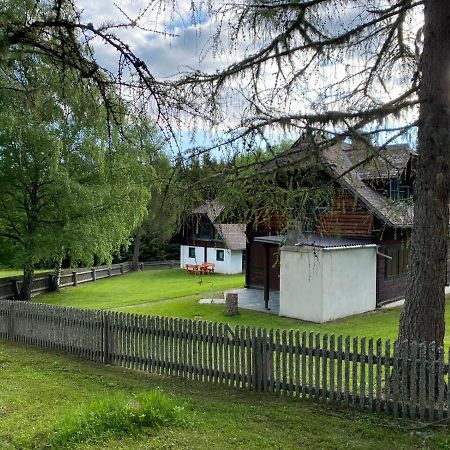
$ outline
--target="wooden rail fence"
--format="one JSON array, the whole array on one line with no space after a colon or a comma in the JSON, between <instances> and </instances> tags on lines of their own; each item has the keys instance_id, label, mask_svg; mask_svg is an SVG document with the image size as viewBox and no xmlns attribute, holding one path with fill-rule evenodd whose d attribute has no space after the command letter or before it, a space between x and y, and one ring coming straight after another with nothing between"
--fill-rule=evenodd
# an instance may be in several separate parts
<instances>
[{"instance_id":1,"label":"wooden rail fence","mask_svg":"<svg viewBox=\"0 0 450 450\"><path fill-rule=\"evenodd\" d=\"M100 266L89 268L79 268L74 270L62 272L60 284L61 287L72 286L105 278L121 275L130 271L130 262L115 264L108 266ZM21 277L0 278L0 300L16 298L21 287L22 281ZM53 273L39 274L33 279L32 290L33 297L38 294L49 290L52 284ZM154 261L148 262L140 263L140 270L147 270L178 267L179 261Z\"/></svg>"},{"instance_id":2,"label":"wooden rail fence","mask_svg":"<svg viewBox=\"0 0 450 450\"><path fill-rule=\"evenodd\" d=\"M434 345L412 343L408 346L395 342L292 331L259 329L183 319L136 315L103 311L85 310L26 302L0 301L0 338L53 349L103 363L161 374L175 375L198 381L217 383L281 395L319 400L389 414L400 417L433 420L447 418L450 392L447 388L450 355Z\"/></svg>"}]
</instances>

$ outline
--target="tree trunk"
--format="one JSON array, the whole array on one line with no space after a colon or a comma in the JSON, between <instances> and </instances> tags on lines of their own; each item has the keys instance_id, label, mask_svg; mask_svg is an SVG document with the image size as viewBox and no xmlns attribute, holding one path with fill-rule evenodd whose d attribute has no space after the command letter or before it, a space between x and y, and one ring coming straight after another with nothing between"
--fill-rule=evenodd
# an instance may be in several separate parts
<instances>
[{"instance_id":1,"label":"tree trunk","mask_svg":"<svg viewBox=\"0 0 450 450\"><path fill-rule=\"evenodd\" d=\"M139 227L135 234L134 245L133 257L131 267L131 271L137 271L140 269L139 268L140 247L142 234L142 229L140 228Z\"/></svg>"},{"instance_id":2,"label":"tree trunk","mask_svg":"<svg viewBox=\"0 0 450 450\"><path fill-rule=\"evenodd\" d=\"M411 240L411 250L406 298L404 309L401 315L399 333L400 340L433 342L442 346L445 332L444 313L449 211L450 115L450 2L446 0L427 0L425 6L424 46L421 65L422 75L419 98L420 102L418 157L416 179L414 187L414 223Z\"/></svg>"},{"instance_id":3,"label":"tree trunk","mask_svg":"<svg viewBox=\"0 0 450 450\"><path fill-rule=\"evenodd\" d=\"M55 263L54 271L52 279L52 283L50 287L51 292L52 291L58 291L60 287L61 276L62 268L62 259L58 259Z\"/></svg>"},{"instance_id":4,"label":"tree trunk","mask_svg":"<svg viewBox=\"0 0 450 450\"><path fill-rule=\"evenodd\" d=\"M23 274L23 278L21 288L19 294L19 300L23 300L26 301L31 300L32 292L32 286L34 273L34 269L32 264L28 263L24 265Z\"/></svg>"}]
</instances>

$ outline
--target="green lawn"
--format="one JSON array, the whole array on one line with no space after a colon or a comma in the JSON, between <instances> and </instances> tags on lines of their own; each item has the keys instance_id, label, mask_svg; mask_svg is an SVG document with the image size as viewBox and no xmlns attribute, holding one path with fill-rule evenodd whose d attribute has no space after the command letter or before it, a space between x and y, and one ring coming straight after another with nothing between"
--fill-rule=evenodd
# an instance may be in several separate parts
<instances>
[{"instance_id":1,"label":"green lawn","mask_svg":"<svg viewBox=\"0 0 450 450\"><path fill-rule=\"evenodd\" d=\"M0 268L0 278L4 278L23 275L23 271L20 269L6 269ZM47 272L50 270L48 269L40 269L35 271L36 274L40 273Z\"/></svg>"},{"instance_id":2,"label":"green lawn","mask_svg":"<svg viewBox=\"0 0 450 450\"><path fill-rule=\"evenodd\" d=\"M396 340L400 308L385 309L322 324L318 324L280 317L259 312L241 309L239 316L227 317L223 314L223 305L199 304L198 300L203 297L209 297L212 289L215 296L223 290L242 287L244 281L243 276L215 275L200 278L186 273L181 270L168 269L127 274L121 277L81 285L76 288L67 288L58 293L47 294L37 297L36 301L54 304L86 308L110 309L123 312L188 318L267 328L297 329L355 336L362 336ZM450 308L446 310L446 323L449 328L445 342L446 346L450 346Z\"/></svg>"},{"instance_id":3,"label":"green lawn","mask_svg":"<svg viewBox=\"0 0 450 450\"><path fill-rule=\"evenodd\" d=\"M224 275L216 274L201 277L187 274L183 269L166 269L131 273L109 279L98 280L94 283L86 283L75 288L64 289L60 292L45 295L38 297L39 301L53 304L92 309L110 309L129 306L134 306L189 296L194 296L198 299L204 296L220 294L224 290L243 286L244 280L243 275Z\"/></svg>"},{"instance_id":4,"label":"green lawn","mask_svg":"<svg viewBox=\"0 0 450 450\"><path fill-rule=\"evenodd\" d=\"M157 389L168 395L179 405L184 407L189 422L184 425L171 425L151 430L136 436L107 435L90 442L72 445L68 448L80 450L107 449L137 450L150 449L333 449L341 448L360 449L450 449L450 436L447 425L434 428L420 428L419 424L379 418L375 415L336 410L323 404L265 395L177 378L146 374L92 363L23 345L0 342L0 449L59 448L45 445L62 419L74 416L74 411L86 409L89 403L95 400L111 399L125 395L129 397Z\"/></svg>"}]
</instances>

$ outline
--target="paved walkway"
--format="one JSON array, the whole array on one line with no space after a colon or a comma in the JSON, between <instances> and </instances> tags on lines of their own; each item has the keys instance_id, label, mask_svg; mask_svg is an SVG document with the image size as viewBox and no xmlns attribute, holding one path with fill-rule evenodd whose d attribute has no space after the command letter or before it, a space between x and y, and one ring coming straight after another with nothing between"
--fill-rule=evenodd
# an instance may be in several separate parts
<instances>
[{"instance_id":1,"label":"paved walkway","mask_svg":"<svg viewBox=\"0 0 450 450\"><path fill-rule=\"evenodd\" d=\"M279 291L270 291L269 298L269 310L266 310L264 306L264 291L261 289L250 289L245 288L241 289L235 289L226 292L238 292L238 304L239 308L247 309L278 315L280 307L279 296Z\"/></svg>"}]
</instances>

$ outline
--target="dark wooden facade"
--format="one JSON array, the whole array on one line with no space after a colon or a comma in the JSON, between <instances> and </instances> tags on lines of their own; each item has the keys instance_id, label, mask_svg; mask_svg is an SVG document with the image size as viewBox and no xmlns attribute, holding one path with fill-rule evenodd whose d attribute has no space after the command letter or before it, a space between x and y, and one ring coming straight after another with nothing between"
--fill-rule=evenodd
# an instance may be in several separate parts
<instances>
[{"instance_id":1,"label":"dark wooden facade","mask_svg":"<svg viewBox=\"0 0 450 450\"><path fill-rule=\"evenodd\" d=\"M357 238L375 243L380 246L377 261L377 304L394 300L403 297L406 289L406 272L389 270L389 266L398 262L385 257L401 252L403 258L407 253L410 230L390 228L379 221L374 215L362 202L351 193L339 187L335 189L331 210L318 216L316 232L319 234L345 238ZM279 290L280 265L279 246L255 242L255 237L273 235L283 231L279 225L283 223L282 219L274 217L270 221L270 226L263 224L255 229L248 227L247 232L248 241L247 250L246 286L256 288L264 288L265 284L264 276L266 268L265 247L269 247L270 254L268 275L269 289Z\"/></svg>"},{"instance_id":2,"label":"dark wooden facade","mask_svg":"<svg viewBox=\"0 0 450 450\"><path fill-rule=\"evenodd\" d=\"M349 192L341 188L335 190L331 211L319 215L317 223L317 233L323 235L331 235L336 236L367 239L371 237L373 228L373 216L363 204Z\"/></svg>"}]
</instances>

